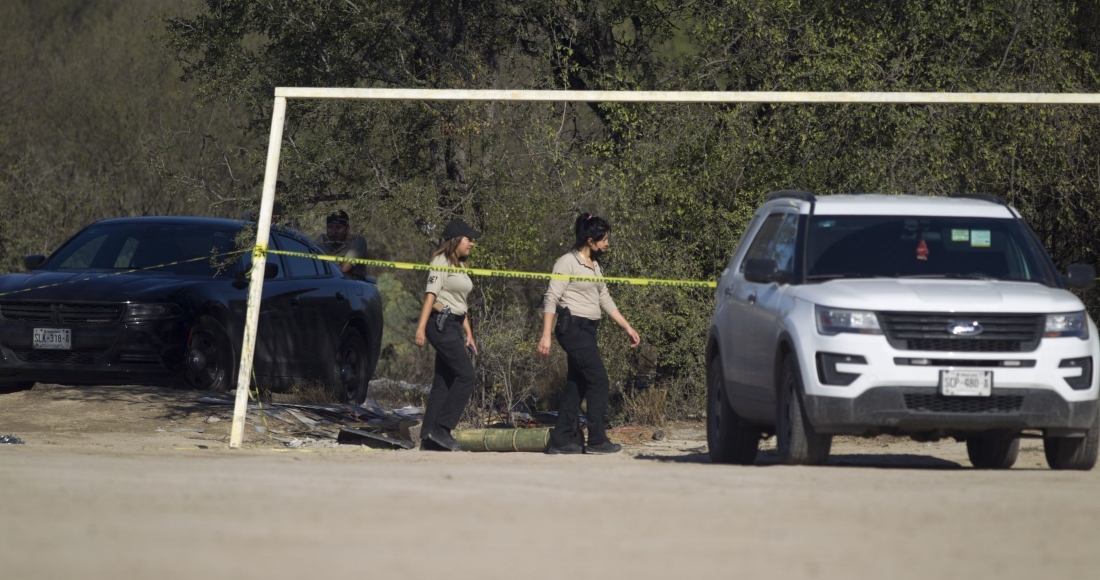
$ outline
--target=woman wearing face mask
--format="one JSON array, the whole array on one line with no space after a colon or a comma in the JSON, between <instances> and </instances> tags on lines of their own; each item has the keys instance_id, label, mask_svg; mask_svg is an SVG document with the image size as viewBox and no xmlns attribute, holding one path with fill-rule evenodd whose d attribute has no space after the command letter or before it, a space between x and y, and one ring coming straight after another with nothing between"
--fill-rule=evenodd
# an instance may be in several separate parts
<instances>
[{"instance_id":1,"label":"woman wearing face mask","mask_svg":"<svg viewBox=\"0 0 1100 580\"><path fill-rule=\"evenodd\" d=\"M617 452L622 448L608 439L603 420L608 407L609 379L597 347L597 333L602 310L626 332L634 348L640 343L640 337L619 311L603 282L552 280L545 295L543 329L537 352L544 356L549 355L551 344L551 329L567 355L568 371L556 424L551 432L548 454L573 454L577 453L604 454ZM602 218L585 213L577 218L575 225L575 242L572 251L559 258L553 268L553 273L571 276L603 277L598 259L609 247L610 224ZM582 398L587 401L586 416L588 432L588 442L582 445L583 437L579 432L579 415Z\"/></svg>"},{"instance_id":2,"label":"woman wearing face mask","mask_svg":"<svg viewBox=\"0 0 1100 580\"><path fill-rule=\"evenodd\" d=\"M416 344L421 347L429 341L436 351L434 376L421 429L421 450L441 450L460 451L460 444L451 436L451 430L457 425L473 391L476 379L471 357L477 350L467 313L467 296L474 286L468 274L455 272L429 271L425 296L414 339ZM454 219L444 229L444 241L432 255L430 266L465 267L474 242L482 234L459 219Z\"/></svg>"}]
</instances>

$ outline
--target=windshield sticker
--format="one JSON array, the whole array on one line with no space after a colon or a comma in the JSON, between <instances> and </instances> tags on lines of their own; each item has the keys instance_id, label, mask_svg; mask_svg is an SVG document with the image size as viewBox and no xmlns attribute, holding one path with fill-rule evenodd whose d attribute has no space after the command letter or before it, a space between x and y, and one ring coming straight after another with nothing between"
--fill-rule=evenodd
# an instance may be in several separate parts
<instances>
[{"instance_id":1,"label":"windshield sticker","mask_svg":"<svg viewBox=\"0 0 1100 580\"><path fill-rule=\"evenodd\" d=\"M991 230L971 230L970 236L971 246L974 247L991 247Z\"/></svg>"},{"instance_id":2,"label":"windshield sticker","mask_svg":"<svg viewBox=\"0 0 1100 580\"><path fill-rule=\"evenodd\" d=\"M970 230L964 229L951 229L951 242L966 242L970 241Z\"/></svg>"},{"instance_id":3,"label":"windshield sticker","mask_svg":"<svg viewBox=\"0 0 1100 580\"><path fill-rule=\"evenodd\" d=\"M918 244L916 248L916 260L926 261L928 260L929 250L928 246L924 239L921 239Z\"/></svg>"}]
</instances>

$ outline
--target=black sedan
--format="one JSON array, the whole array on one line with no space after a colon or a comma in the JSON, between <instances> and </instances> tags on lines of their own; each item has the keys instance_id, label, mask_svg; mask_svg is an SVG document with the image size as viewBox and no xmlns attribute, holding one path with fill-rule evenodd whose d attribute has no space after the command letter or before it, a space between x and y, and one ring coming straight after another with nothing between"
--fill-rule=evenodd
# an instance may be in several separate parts
<instances>
[{"instance_id":1,"label":"black sedan","mask_svg":"<svg viewBox=\"0 0 1100 580\"><path fill-rule=\"evenodd\" d=\"M0 276L0 392L29 388L36 382L82 385L125 384L181 385L218 392L234 389L240 356L251 265L251 251L239 251L238 236L247 248L251 241L244 221L183 217L144 217L107 220L93 223L69 239L50 256L28 256L24 261L28 272ZM326 384L335 400L362 403L379 356L382 330L382 306L375 280L346 277L332 263L305 258L268 255L254 361L255 384L278 392L302 380ZM315 244L294 230L272 228L271 249L320 254Z\"/></svg>"}]
</instances>

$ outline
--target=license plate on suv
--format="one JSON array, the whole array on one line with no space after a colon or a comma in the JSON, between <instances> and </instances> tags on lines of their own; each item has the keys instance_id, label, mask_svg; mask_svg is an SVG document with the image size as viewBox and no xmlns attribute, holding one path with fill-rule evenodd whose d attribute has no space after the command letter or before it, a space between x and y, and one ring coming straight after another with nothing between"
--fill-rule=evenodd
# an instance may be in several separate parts
<instances>
[{"instance_id":1,"label":"license plate on suv","mask_svg":"<svg viewBox=\"0 0 1100 580\"><path fill-rule=\"evenodd\" d=\"M992 395L993 371L961 370L940 370L940 391L943 396L988 397Z\"/></svg>"},{"instance_id":2,"label":"license plate on suv","mask_svg":"<svg viewBox=\"0 0 1100 580\"><path fill-rule=\"evenodd\" d=\"M34 328L33 333L33 348L38 349L61 350L71 350L71 329Z\"/></svg>"}]
</instances>

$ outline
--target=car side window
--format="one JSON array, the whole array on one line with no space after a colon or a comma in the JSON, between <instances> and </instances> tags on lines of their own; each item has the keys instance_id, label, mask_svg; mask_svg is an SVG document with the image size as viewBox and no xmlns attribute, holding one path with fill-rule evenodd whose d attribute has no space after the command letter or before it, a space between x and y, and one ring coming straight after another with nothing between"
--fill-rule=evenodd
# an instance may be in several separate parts
<instances>
[{"instance_id":1,"label":"car side window","mask_svg":"<svg viewBox=\"0 0 1100 580\"><path fill-rule=\"evenodd\" d=\"M744 272L746 263L750 260L757 259L768 259L777 236L784 219L784 214L772 214L767 217L754 238L746 254L739 267L739 272Z\"/></svg>"},{"instance_id":2,"label":"car side window","mask_svg":"<svg viewBox=\"0 0 1100 580\"><path fill-rule=\"evenodd\" d=\"M241 271L247 274L251 270L252 262L252 255L251 251L244 252L239 259L240 267ZM279 267L277 274L274 279L282 279L286 277L285 269L279 259L280 256L269 254L267 258L267 263L272 263L278 265Z\"/></svg>"},{"instance_id":3,"label":"car side window","mask_svg":"<svg viewBox=\"0 0 1100 580\"><path fill-rule=\"evenodd\" d=\"M780 272L793 274L795 252L798 229L798 214L786 214L777 232L773 246L767 258L774 260Z\"/></svg>"},{"instance_id":4,"label":"car side window","mask_svg":"<svg viewBox=\"0 0 1100 580\"><path fill-rule=\"evenodd\" d=\"M320 275L322 271L318 269L318 261L313 259L295 256L287 256L282 256L283 262L286 265L288 277L295 278L316 277ZM308 246L297 240L279 234L278 241L281 250L298 253L313 254Z\"/></svg>"}]
</instances>

